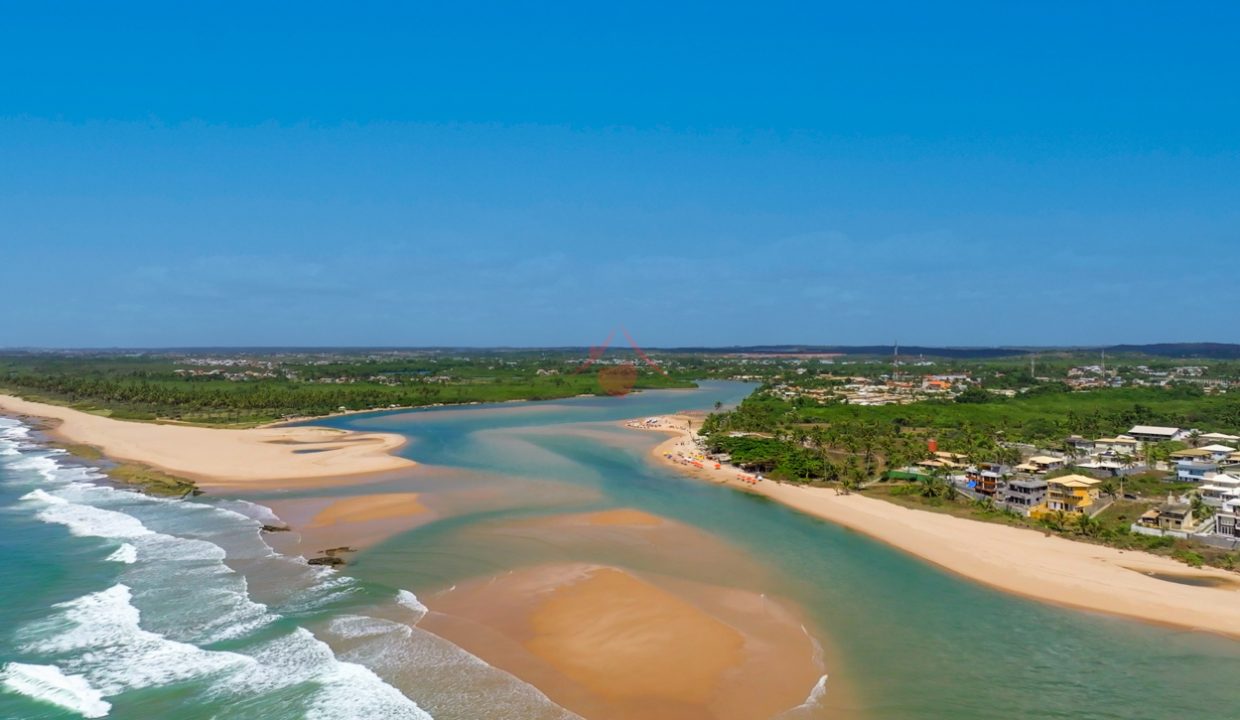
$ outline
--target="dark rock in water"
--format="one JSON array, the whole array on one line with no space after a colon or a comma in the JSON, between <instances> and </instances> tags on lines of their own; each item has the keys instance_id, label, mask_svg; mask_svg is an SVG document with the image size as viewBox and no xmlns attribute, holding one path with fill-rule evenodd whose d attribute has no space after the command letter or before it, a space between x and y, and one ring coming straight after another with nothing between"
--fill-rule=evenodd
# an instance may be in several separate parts
<instances>
[{"instance_id":1,"label":"dark rock in water","mask_svg":"<svg viewBox=\"0 0 1240 720\"><path fill-rule=\"evenodd\" d=\"M277 526L265 524L261 526L261 531L270 533L273 532L286 532L290 531L290 528L286 526Z\"/></svg>"},{"instance_id":2,"label":"dark rock in water","mask_svg":"<svg viewBox=\"0 0 1240 720\"><path fill-rule=\"evenodd\" d=\"M332 556L326 556L324 557L311 558L306 562L311 565L331 566L332 567L338 566L344 564L344 560L338 557Z\"/></svg>"},{"instance_id":3,"label":"dark rock in water","mask_svg":"<svg viewBox=\"0 0 1240 720\"><path fill-rule=\"evenodd\" d=\"M335 557L343 553L356 552L356 549L346 546L327 549L322 552L329 557Z\"/></svg>"}]
</instances>

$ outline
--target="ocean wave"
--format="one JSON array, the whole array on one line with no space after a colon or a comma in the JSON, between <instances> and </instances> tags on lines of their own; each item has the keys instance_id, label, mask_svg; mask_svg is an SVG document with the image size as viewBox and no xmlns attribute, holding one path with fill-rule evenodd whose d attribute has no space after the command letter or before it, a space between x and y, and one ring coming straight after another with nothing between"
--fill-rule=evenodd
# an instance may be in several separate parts
<instances>
[{"instance_id":1,"label":"ocean wave","mask_svg":"<svg viewBox=\"0 0 1240 720\"><path fill-rule=\"evenodd\" d=\"M429 610L412 592L403 589L398 591L396 600L399 605L414 612L416 618L413 622L414 625L423 618Z\"/></svg>"},{"instance_id":2,"label":"ocean wave","mask_svg":"<svg viewBox=\"0 0 1240 720\"><path fill-rule=\"evenodd\" d=\"M329 622L328 629L332 634L346 640L377 637L388 634L395 634L410 638L413 629L408 625L386 620L365 616L345 615L333 619Z\"/></svg>"},{"instance_id":3,"label":"ocean wave","mask_svg":"<svg viewBox=\"0 0 1240 720\"><path fill-rule=\"evenodd\" d=\"M259 527L271 510L249 503L204 503L156 498L91 482L104 476L89 466L63 465L43 447L18 448L9 437L3 446L18 449L19 458L4 457L5 482L33 486L18 502L42 521L63 526L75 537L98 538L112 545L105 561L122 564L119 579L112 587L52 606L49 616L20 627L15 637L19 649L40 665L4 665L5 686L94 718L108 714L108 698L133 690L183 685L188 708L198 699L268 703L301 708L298 716L320 720L379 717L400 720L433 720L416 703L366 667L340 659L308 630L297 626L275 638L263 639L283 616L250 599L247 579L224 561L281 578L280 613L319 611L360 591L357 580L322 568L309 567L277 554L260 538ZM366 618L343 618L334 626L341 634L387 632L405 625L365 629ZM228 641L227 650L213 649L213 644ZM415 612L420 603L409 593Z\"/></svg>"},{"instance_id":4,"label":"ocean wave","mask_svg":"<svg viewBox=\"0 0 1240 720\"><path fill-rule=\"evenodd\" d=\"M369 720L373 718L383 718L387 720L433 720L432 716L396 689L381 680L375 673L364 666L352 663L338 662L332 674L322 680L324 688L312 701L310 710L306 716L308 720L342 720L346 719Z\"/></svg>"},{"instance_id":5,"label":"ocean wave","mask_svg":"<svg viewBox=\"0 0 1240 720\"><path fill-rule=\"evenodd\" d=\"M168 686L193 681L207 682L206 696L218 698L260 697L283 691L294 691L291 697L309 697L304 717L325 720L380 717L401 720L433 720L418 705L363 666L338 660L329 647L303 628L244 652L208 650L141 628L141 612L133 603L133 591L122 583L108 589L53 606L56 615L23 627L18 634L23 652L49 659L79 680L56 683L45 681L44 695L62 686L79 691L79 697L97 702L127 691ZM27 680L25 685L32 695L36 687ZM93 695L80 692L87 687Z\"/></svg>"},{"instance_id":6,"label":"ocean wave","mask_svg":"<svg viewBox=\"0 0 1240 720\"><path fill-rule=\"evenodd\" d=\"M232 652L207 651L193 645L172 640L140 627L140 611L131 603L132 595L129 586L118 584L105 590L52 606L60 612L52 617L32 623L19 632L24 652L55 657L59 666L83 677L105 696L117 695L127 690L167 685L229 672L254 669L257 664L252 658Z\"/></svg>"},{"instance_id":7,"label":"ocean wave","mask_svg":"<svg viewBox=\"0 0 1240 720\"><path fill-rule=\"evenodd\" d=\"M440 637L408 623L365 616L347 616L330 622L327 630L349 648L340 653L340 659L369 668L388 683L401 687L422 687L434 689L423 700L429 712L452 717L472 717L482 705L494 716L548 720L581 720L578 716L557 705L538 689Z\"/></svg>"},{"instance_id":8,"label":"ocean wave","mask_svg":"<svg viewBox=\"0 0 1240 720\"><path fill-rule=\"evenodd\" d=\"M137 548L129 543L124 543L114 552L106 558L110 562L118 562L126 564L134 564L137 560Z\"/></svg>"},{"instance_id":9,"label":"ocean wave","mask_svg":"<svg viewBox=\"0 0 1240 720\"><path fill-rule=\"evenodd\" d=\"M10 469L21 471L33 471L39 474L45 480L51 482L58 480L57 472L63 467L57 461L47 455L41 454L20 454L20 460L12 461L9 465Z\"/></svg>"},{"instance_id":10,"label":"ocean wave","mask_svg":"<svg viewBox=\"0 0 1240 720\"><path fill-rule=\"evenodd\" d=\"M79 536L121 539L132 539L154 534L137 519L127 514L72 502L42 489L36 489L22 496L21 500L42 503L47 506L35 515L43 521L66 526L71 534Z\"/></svg>"},{"instance_id":11,"label":"ocean wave","mask_svg":"<svg viewBox=\"0 0 1240 720\"><path fill-rule=\"evenodd\" d=\"M277 619L263 605L251 602L247 596L244 578L225 565L226 554L223 549L206 541L156 533L128 513L71 501L60 494L36 489L22 497L24 501L40 503L44 506L36 515L42 521L65 525L73 535L127 541L106 559L130 565L124 578L135 585L148 605L164 608L178 608L177 613L156 615L153 620L164 623L160 629L186 642L209 643L241 637ZM78 497L90 489L79 487L64 491ZM149 502L135 495L125 493L135 502Z\"/></svg>"},{"instance_id":12,"label":"ocean wave","mask_svg":"<svg viewBox=\"0 0 1240 720\"><path fill-rule=\"evenodd\" d=\"M815 684L805 702L804 701L798 708L809 709L814 708L819 706L827 691L828 675L824 673Z\"/></svg>"},{"instance_id":13,"label":"ocean wave","mask_svg":"<svg viewBox=\"0 0 1240 720\"><path fill-rule=\"evenodd\" d=\"M36 665L11 662L0 669L0 682L13 692L66 709L87 718L105 717L110 711L111 705L102 699L103 694L91 686L81 675L65 675L58 667L47 665Z\"/></svg>"},{"instance_id":14,"label":"ocean wave","mask_svg":"<svg viewBox=\"0 0 1240 720\"><path fill-rule=\"evenodd\" d=\"M397 720L432 720L432 716L420 708L417 704L363 665L339 660L328 646L304 628L296 628L291 634L256 649L253 654L259 665L259 670L244 679L249 691L267 693L288 687L309 684L317 686L305 717L329 720L383 718Z\"/></svg>"}]
</instances>

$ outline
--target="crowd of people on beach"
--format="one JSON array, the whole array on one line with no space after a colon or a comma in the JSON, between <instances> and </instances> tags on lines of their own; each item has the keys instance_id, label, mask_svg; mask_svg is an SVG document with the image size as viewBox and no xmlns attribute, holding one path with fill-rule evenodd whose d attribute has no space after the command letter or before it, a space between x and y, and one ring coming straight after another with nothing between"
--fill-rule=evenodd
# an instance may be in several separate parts
<instances>
[{"instance_id":1,"label":"crowd of people on beach","mask_svg":"<svg viewBox=\"0 0 1240 720\"><path fill-rule=\"evenodd\" d=\"M690 433L688 427L665 417L651 417L643 420L633 420L624 424L629 428L652 430L679 430L688 433L685 438L677 442L670 451L664 453L665 459L676 464L701 470L720 473L726 482L731 474L736 481L751 485L756 485L765 479L761 474L749 474L740 468L710 457L702 440Z\"/></svg>"}]
</instances>

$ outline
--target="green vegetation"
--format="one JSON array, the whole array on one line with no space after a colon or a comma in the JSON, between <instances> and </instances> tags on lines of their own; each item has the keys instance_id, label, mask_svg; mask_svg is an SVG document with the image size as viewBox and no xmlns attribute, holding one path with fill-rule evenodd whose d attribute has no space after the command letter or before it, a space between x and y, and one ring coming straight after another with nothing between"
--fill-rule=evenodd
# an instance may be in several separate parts
<instances>
[{"instance_id":1,"label":"green vegetation","mask_svg":"<svg viewBox=\"0 0 1240 720\"><path fill-rule=\"evenodd\" d=\"M693 359L667 359L667 370L656 371L631 353L610 352L605 363L591 363L581 353L481 352L465 355L426 351L359 353L263 353L15 354L0 357L0 389L34 400L63 404L120 419L173 421L216 426L248 426L295 416L322 416L336 411L462 403L554 399L578 395L658 388L692 387L694 377L709 377L724 371Z\"/></svg>"},{"instance_id":2,"label":"green vegetation","mask_svg":"<svg viewBox=\"0 0 1240 720\"><path fill-rule=\"evenodd\" d=\"M167 497L183 497L187 495L201 493L193 481L171 475L142 464L130 462L111 464L105 462L104 473L112 479L120 483L132 486L149 494ZM105 456L97 447L88 444L72 443L52 443L53 446L63 449L76 457L92 462L106 461Z\"/></svg>"},{"instance_id":3,"label":"green vegetation","mask_svg":"<svg viewBox=\"0 0 1240 720\"><path fill-rule=\"evenodd\" d=\"M191 481L173 476L147 466L135 463L121 463L104 471L107 475L118 482L133 486L152 495L175 497L183 497L187 495L200 493L195 484Z\"/></svg>"},{"instance_id":4,"label":"green vegetation","mask_svg":"<svg viewBox=\"0 0 1240 720\"><path fill-rule=\"evenodd\" d=\"M1240 395L1205 396L1194 388L1125 388L1070 392L1059 390L1031 391L1012 398L986 393L992 397L987 402L927 401L910 404L867 407L836 403L812 406L776 398L768 392L759 392L746 401L749 406L730 423L739 429L769 431L778 423L835 423L848 421L932 430L942 441L973 433L997 434L1010 441L1059 444L1068 434L1096 437L1121 433L1138 424L1201 427L1227 432L1240 432Z\"/></svg>"},{"instance_id":5,"label":"green vegetation","mask_svg":"<svg viewBox=\"0 0 1240 720\"><path fill-rule=\"evenodd\" d=\"M1012 465L1037 448L1059 450L1071 457L1073 449L1064 442L1070 434L1094 438L1119 435L1135 425L1166 425L1240 434L1240 392L1225 392L1240 373L1240 363L1212 360L1209 368L1173 361L1156 358L1106 371L1107 382L1067 383L1082 376L1071 357L1039 366L1038 378L1013 361L953 362L935 371L960 373L964 378L954 392L903 404L855 405L840 401L838 391L846 385L888 387L888 397L899 397L899 389L913 383L891 380L889 365L851 365L843 379L836 368L812 368L768 382L733 411L710 415L703 425L708 450L730 454L732 462L777 480L804 483L835 483L843 492L858 491L899 504L973 519L1033 529L1075 539L1173 557L1193 566L1208 565L1230 569L1240 565L1240 553L1220 550L1191 541L1132 533L1131 524L1170 492L1185 494L1197 486L1170 481L1166 472L1148 472L1106 480L1101 489L1112 505L1095 517L1057 512L1035 521L986 501L963 496L940 471L904 472L900 469L930 457L930 447L957 454L962 463L995 462ZM1166 460L1186 443L1147 444L1139 457L1116 457L1128 466ZM1070 466L1049 476L1081 472ZM1184 377L1205 382L1175 380Z\"/></svg>"},{"instance_id":6,"label":"green vegetation","mask_svg":"<svg viewBox=\"0 0 1240 720\"><path fill-rule=\"evenodd\" d=\"M75 456L88 461L97 461L104 457L102 452L94 446L86 444L68 443L52 443L52 447L57 447L66 451Z\"/></svg>"}]
</instances>

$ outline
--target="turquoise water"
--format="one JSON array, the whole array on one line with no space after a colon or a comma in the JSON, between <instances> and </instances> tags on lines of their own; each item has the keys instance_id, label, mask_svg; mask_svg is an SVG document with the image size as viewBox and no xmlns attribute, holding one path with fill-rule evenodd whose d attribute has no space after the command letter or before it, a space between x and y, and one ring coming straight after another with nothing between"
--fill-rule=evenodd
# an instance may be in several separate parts
<instances>
[{"instance_id":1,"label":"turquoise water","mask_svg":"<svg viewBox=\"0 0 1240 720\"><path fill-rule=\"evenodd\" d=\"M537 691L410 624L423 612L418 601L463 580L549 560L583 560L760 588L797 603L831 650L827 691L842 686L863 716L883 719L1098 718L1148 719L1236 717L1240 643L1033 603L976 586L856 534L735 491L684 478L649 462L649 447L660 438L619 428L614 421L738 401L749 387L711 382L698 391L652 392L617 398L346 416L317 424L404 433L413 439L404 454L452 474L415 471L356 491L397 488L427 493L428 505L454 508L437 520L357 554L346 575L314 569L272 553L259 535L263 496L170 503L101 487L97 474L33 443L15 423L0 427L0 546L8 557L0 594L8 622L0 627L0 661L5 662L0 718L112 717L121 718L571 718ZM736 573L717 561L687 566L683 558L622 548L488 541L487 530L517 518L610 507L634 507L682 521L737 549ZM761 577L740 570L752 561L770 569Z\"/></svg>"}]
</instances>

